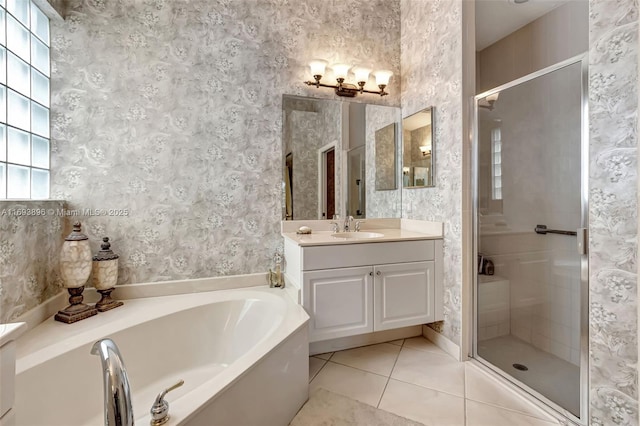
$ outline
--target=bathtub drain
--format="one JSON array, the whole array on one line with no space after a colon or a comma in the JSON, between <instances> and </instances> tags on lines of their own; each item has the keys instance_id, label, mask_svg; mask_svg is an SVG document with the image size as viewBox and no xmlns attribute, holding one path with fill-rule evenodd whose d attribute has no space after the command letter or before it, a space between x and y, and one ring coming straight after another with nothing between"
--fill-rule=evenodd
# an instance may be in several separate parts
<instances>
[{"instance_id":1,"label":"bathtub drain","mask_svg":"<svg viewBox=\"0 0 640 426\"><path fill-rule=\"evenodd\" d=\"M522 371L528 371L528 367L525 365L517 363L514 363L512 366L516 369Z\"/></svg>"}]
</instances>

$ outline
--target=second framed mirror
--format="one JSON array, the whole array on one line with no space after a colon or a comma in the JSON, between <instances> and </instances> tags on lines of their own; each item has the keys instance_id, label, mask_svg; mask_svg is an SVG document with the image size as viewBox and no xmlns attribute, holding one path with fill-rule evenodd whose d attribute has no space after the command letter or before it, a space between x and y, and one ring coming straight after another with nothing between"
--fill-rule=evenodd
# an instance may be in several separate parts
<instances>
[{"instance_id":1,"label":"second framed mirror","mask_svg":"<svg viewBox=\"0 0 640 426\"><path fill-rule=\"evenodd\" d=\"M402 169L403 181L403 188L414 188L431 187L435 186L435 111L434 107L429 107L403 119L402 124L403 158L403 165Z\"/></svg>"}]
</instances>

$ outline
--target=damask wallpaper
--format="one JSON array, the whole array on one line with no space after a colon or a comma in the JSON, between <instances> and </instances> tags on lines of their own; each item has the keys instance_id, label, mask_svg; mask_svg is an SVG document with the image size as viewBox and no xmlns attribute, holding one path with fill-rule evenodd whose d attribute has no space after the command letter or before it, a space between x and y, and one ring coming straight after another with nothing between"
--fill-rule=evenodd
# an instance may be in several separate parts
<instances>
[{"instance_id":1,"label":"damask wallpaper","mask_svg":"<svg viewBox=\"0 0 640 426\"><path fill-rule=\"evenodd\" d=\"M399 107L401 96L404 117L430 105L436 105L436 188L402 191L403 217L445 222L445 320L440 329L445 336L459 344L461 323L462 35L461 1L423 0L331 0L324 2L305 0L74 0L65 5L66 21L52 24L52 198L69 200L67 208L109 208L113 215L83 218L95 249L101 236L109 235L121 260L120 284L266 271L280 242L279 225L281 214L281 96L285 93L334 99L332 91L305 87L300 82L309 78L306 62L319 56L333 62L371 62L371 66L394 70L388 97L366 100ZM638 424L637 353L637 200L638 9L637 0L590 0L589 113L590 135L590 353L591 425ZM64 234L60 217L0 219L0 305L3 321L11 319L57 292L56 266L50 255L58 251Z\"/></svg>"},{"instance_id":2,"label":"damask wallpaper","mask_svg":"<svg viewBox=\"0 0 640 426\"><path fill-rule=\"evenodd\" d=\"M396 173L396 189L380 191L376 190L376 175L375 171L376 159L376 131L393 123L400 123L401 119L401 113L400 109L379 106L367 105L365 112L366 129L365 127L366 159L365 175L366 177L366 209L367 217L372 218L386 218L399 217L401 214L401 167L402 163L401 158L401 144L397 142L395 155L396 161L395 167Z\"/></svg>"},{"instance_id":3,"label":"damask wallpaper","mask_svg":"<svg viewBox=\"0 0 640 426\"><path fill-rule=\"evenodd\" d=\"M380 0L315 1L261 0L177 0L88 0L71 2L65 22L52 25L52 197L68 200L70 208L109 208L121 215L86 218L87 232L95 247L101 236L110 235L113 249L120 254L120 284L258 272L270 268L274 251L280 247L279 224L281 217L281 100L284 93L330 98L336 97L331 90L310 88L301 83L310 77L307 62L319 56L332 62L371 63L372 67L390 68L399 75L399 3ZM366 101L399 106L399 78L392 78L389 97L365 96Z\"/></svg>"},{"instance_id":4,"label":"damask wallpaper","mask_svg":"<svg viewBox=\"0 0 640 426\"><path fill-rule=\"evenodd\" d=\"M637 178L638 118L638 2L633 0L602 1L590 0L589 107L590 166L589 170L590 266L589 318L590 364L590 425L638 425L638 327L637 258L638 182Z\"/></svg>"},{"instance_id":5,"label":"damask wallpaper","mask_svg":"<svg viewBox=\"0 0 640 426\"><path fill-rule=\"evenodd\" d=\"M65 203L61 201L0 201L0 323L5 323L43 302L60 291L61 280L58 267L58 257L65 235Z\"/></svg>"},{"instance_id":6,"label":"damask wallpaper","mask_svg":"<svg viewBox=\"0 0 640 426\"><path fill-rule=\"evenodd\" d=\"M421 189L403 189L402 194L402 210L404 218L444 222L444 279L445 293L444 322L441 326L441 332L456 344L460 343L462 271L462 185L462 30L461 1L437 1L401 0L401 57L402 79L402 116L407 117L431 105L435 106L435 144L437 163L435 170L435 188Z\"/></svg>"}]
</instances>

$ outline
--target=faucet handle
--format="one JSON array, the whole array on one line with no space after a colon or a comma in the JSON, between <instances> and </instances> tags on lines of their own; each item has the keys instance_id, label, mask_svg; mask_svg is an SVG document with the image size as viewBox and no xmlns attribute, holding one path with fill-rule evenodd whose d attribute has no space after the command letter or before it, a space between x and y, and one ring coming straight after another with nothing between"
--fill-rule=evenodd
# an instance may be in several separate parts
<instances>
[{"instance_id":1,"label":"faucet handle","mask_svg":"<svg viewBox=\"0 0 640 426\"><path fill-rule=\"evenodd\" d=\"M355 223L355 232L359 232L362 223L365 223L365 220L357 220Z\"/></svg>"},{"instance_id":2,"label":"faucet handle","mask_svg":"<svg viewBox=\"0 0 640 426\"><path fill-rule=\"evenodd\" d=\"M176 389L184 384L184 380L180 380L180 381L168 388L159 393L150 411L150 413L152 418L150 422L151 426L159 426L165 424L169 419L169 406L168 402L164 400L165 395L169 392Z\"/></svg>"},{"instance_id":3,"label":"faucet handle","mask_svg":"<svg viewBox=\"0 0 640 426\"><path fill-rule=\"evenodd\" d=\"M330 225L332 225L332 232L337 233L339 232L339 224L336 222L330 222Z\"/></svg>"}]
</instances>

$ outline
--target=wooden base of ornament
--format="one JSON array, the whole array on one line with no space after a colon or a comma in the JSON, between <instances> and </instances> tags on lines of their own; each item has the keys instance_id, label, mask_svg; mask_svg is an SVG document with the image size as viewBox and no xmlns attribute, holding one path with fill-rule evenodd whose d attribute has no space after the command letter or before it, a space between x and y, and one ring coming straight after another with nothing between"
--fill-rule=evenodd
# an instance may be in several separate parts
<instances>
[{"instance_id":1,"label":"wooden base of ornament","mask_svg":"<svg viewBox=\"0 0 640 426\"><path fill-rule=\"evenodd\" d=\"M102 296L101 300L95 305L96 309L100 312L104 312L118 307L124 304L122 301L118 301L111 298L110 293L115 289L113 288L103 290L97 290Z\"/></svg>"},{"instance_id":2,"label":"wooden base of ornament","mask_svg":"<svg viewBox=\"0 0 640 426\"><path fill-rule=\"evenodd\" d=\"M88 318L97 314L97 309L93 307L83 303L83 298L82 294L85 286L83 286L76 288L69 288L67 289L70 295L69 300L70 305L56 314L54 318L55 320L69 324Z\"/></svg>"}]
</instances>

